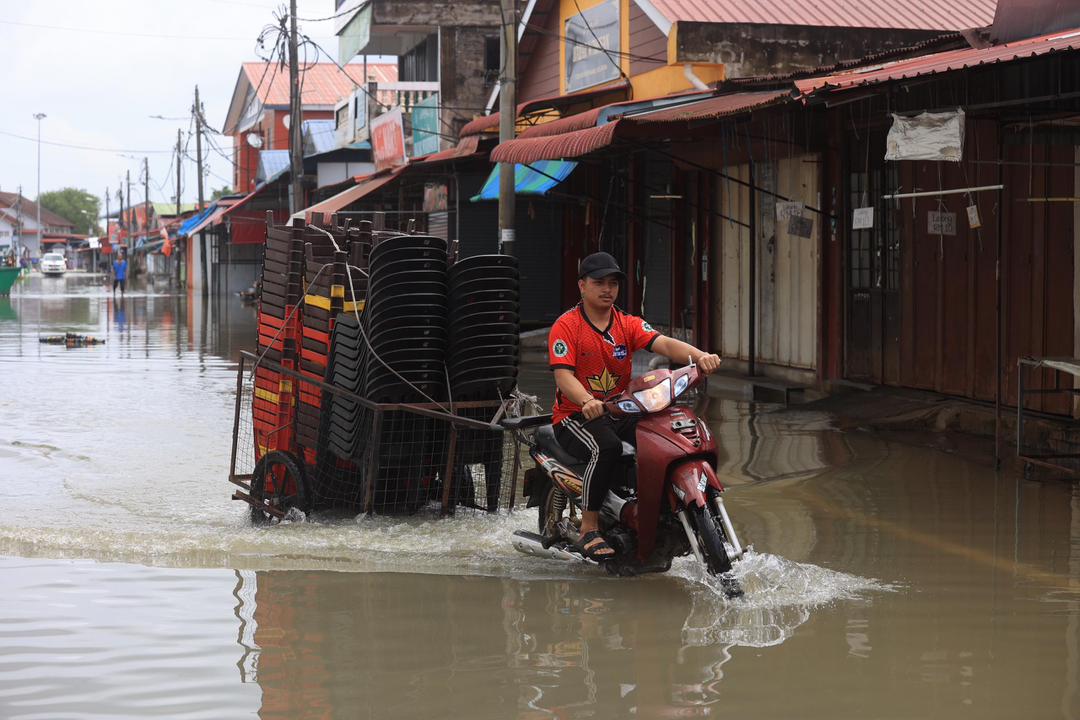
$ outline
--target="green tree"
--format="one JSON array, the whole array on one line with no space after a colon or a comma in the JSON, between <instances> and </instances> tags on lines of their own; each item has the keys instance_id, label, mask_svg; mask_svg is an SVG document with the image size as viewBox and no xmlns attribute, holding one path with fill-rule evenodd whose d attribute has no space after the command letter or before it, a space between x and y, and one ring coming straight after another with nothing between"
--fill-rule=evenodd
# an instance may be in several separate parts
<instances>
[{"instance_id":1,"label":"green tree","mask_svg":"<svg viewBox=\"0 0 1080 720\"><path fill-rule=\"evenodd\" d=\"M210 199L212 201L219 199L224 196L232 194L233 190L229 186L224 186L220 188L213 190Z\"/></svg>"},{"instance_id":2,"label":"green tree","mask_svg":"<svg viewBox=\"0 0 1080 720\"><path fill-rule=\"evenodd\" d=\"M42 193L38 200L41 206L69 220L74 224L76 234L101 235L101 229L97 222L100 212L100 200L95 196L82 189L70 188L64 188L60 190Z\"/></svg>"}]
</instances>

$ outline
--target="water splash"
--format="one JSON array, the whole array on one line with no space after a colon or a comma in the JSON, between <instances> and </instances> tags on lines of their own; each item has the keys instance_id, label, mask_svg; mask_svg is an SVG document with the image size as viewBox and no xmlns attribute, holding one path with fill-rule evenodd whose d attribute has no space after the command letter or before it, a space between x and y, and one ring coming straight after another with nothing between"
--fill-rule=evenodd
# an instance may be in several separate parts
<instances>
[{"instance_id":1,"label":"water splash","mask_svg":"<svg viewBox=\"0 0 1080 720\"><path fill-rule=\"evenodd\" d=\"M871 594L896 591L899 587L876 580L827 569L812 564L795 562L776 555L749 551L732 571L746 593L739 599L728 599L716 579L706 574L695 561L679 561L671 571L690 584L692 608L683 629L683 640L689 646L730 645L762 648L781 644L809 619L813 609L844 601L868 601Z\"/></svg>"}]
</instances>

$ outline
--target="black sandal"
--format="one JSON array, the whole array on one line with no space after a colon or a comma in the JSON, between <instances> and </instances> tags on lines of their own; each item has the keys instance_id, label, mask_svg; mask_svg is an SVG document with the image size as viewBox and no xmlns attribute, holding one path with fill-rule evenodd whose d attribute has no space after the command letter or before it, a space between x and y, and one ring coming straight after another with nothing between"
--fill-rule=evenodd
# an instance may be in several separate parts
<instances>
[{"instance_id":1,"label":"black sandal","mask_svg":"<svg viewBox=\"0 0 1080 720\"><path fill-rule=\"evenodd\" d=\"M577 549L589 559L599 563L605 562L614 558L615 554L614 549L608 544L599 531L590 531L581 537ZM591 544L598 539L599 543Z\"/></svg>"}]
</instances>

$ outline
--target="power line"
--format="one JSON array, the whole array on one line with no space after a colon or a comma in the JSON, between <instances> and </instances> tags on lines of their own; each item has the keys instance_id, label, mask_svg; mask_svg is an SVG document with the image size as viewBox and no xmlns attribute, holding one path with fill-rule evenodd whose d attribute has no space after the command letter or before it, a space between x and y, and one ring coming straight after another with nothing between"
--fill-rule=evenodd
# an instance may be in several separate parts
<instances>
[{"instance_id":1,"label":"power line","mask_svg":"<svg viewBox=\"0 0 1080 720\"><path fill-rule=\"evenodd\" d=\"M297 18L298 21L303 22L322 22L336 19L359 10L365 3L361 2L360 4L355 5L351 8L340 12L331 16L320 18Z\"/></svg>"},{"instance_id":2,"label":"power line","mask_svg":"<svg viewBox=\"0 0 1080 720\"><path fill-rule=\"evenodd\" d=\"M143 33L107 30L92 28L84 28L61 26L5 20L0 20L0 24L28 28L73 32L85 35L104 35L109 36L157 39L202 40L213 41L227 41L246 40L250 38L239 36L211 36L189 35L154 33Z\"/></svg>"},{"instance_id":3,"label":"power line","mask_svg":"<svg viewBox=\"0 0 1080 720\"><path fill-rule=\"evenodd\" d=\"M41 144L72 149L101 152L117 153L146 154L151 153L156 154L172 152L172 150L119 149L113 148L106 148L86 146L70 144L41 140ZM32 142L38 142L37 138L17 134L0 130L0 135L8 136Z\"/></svg>"}]
</instances>

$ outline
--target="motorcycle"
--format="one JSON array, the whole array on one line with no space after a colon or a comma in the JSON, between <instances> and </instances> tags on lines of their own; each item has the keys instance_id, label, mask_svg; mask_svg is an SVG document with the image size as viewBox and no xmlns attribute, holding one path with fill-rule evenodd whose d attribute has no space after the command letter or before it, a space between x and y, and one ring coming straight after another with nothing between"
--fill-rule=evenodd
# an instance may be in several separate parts
<instances>
[{"instance_id":1,"label":"motorcycle","mask_svg":"<svg viewBox=\"0 0 1080 720\"><path fill-rule=\"evenodd\" d=\"M636 446L623 442L621 484L609 490L600 514L600 529L615 555L600 564L617 576L668 571L675 557L692 554L708 573L719 578L723 590L730 598L743 594L731 566L745 554L721 497L725 489L716 474L716 444L706 424L689 408L675 401L704 380L704 376L693 363L678 370L653 370L632 381L623 393L604 401L605 410L616 417L635 417ZM504 419L500 423L526 445L537 466L524 473L523 490L530 507L539 507L537 532L515 531L512 542L518 551L538 557L577 562L592 562L579 551L583 483L580 474L587 463L570 454L557 442L550 414Z\"/></svg>"}]
</instances>

